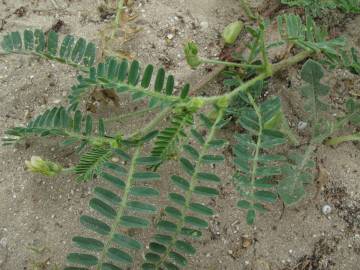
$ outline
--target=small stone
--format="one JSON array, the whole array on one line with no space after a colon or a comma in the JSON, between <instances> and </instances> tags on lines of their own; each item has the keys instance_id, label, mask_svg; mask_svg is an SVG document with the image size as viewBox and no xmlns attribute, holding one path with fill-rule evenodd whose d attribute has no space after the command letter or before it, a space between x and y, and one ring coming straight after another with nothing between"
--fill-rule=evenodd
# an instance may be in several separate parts
<instances>
[{"instance_id":1,"label":"small stone","mask_svg":"<svg viewBox=\"0 0 360 270\"><path fill-rule=\"evenodd\" d=\"M115 163L116 163L120 161L120 159L116 157L114 157L110 160Z\"/></svg>"},{"instance_id":2,"label":"small stone","mask_svg":"<svg viewBox=\"0 0 360 270\"><path fill-rule=\"evenodd\" d=\"M174 38L174 34L170 33L171 34L167 34L166 38L169 40L172 40Z\"/></svg>"},{"instance_id":3,"label":"small stone","mask_svg":"<svg viewBox=\"0 0 360 270\"><path fill-rule=\"evenodd\" d=\"M300 121L298 124L298 128L299 130L303 130L307 127L308 123L306 122Z\"/></svg>"},{"instance_id":4,"label":"small stone","mask_svg":"<svg viewBox=\"0 0 360 270\"><path fill-rule=\"evenodd\" d=\"M52 101L53 104L57 104L61 103L61 99L56 99Z\"/></svg>"},{"instance_id":5,"label":"small stone","mask_svg":"<svg viewBox=\"0 0 360 270\"><path fill-rule=\"evenodd\" d=\"M0 269L2 269L1 266L6 262L8 255L7 240L6 238L2 238L1 240L0 238Z\"/></svg>"},{"instance_id":6,"label":"small stone","mask_svg":"<svg viewBox=\"0 0 360 270\"><path fill-rule=\"evenodd\" d=\"M329 205L324 205L322 208L322 213L325 215L329 215L332 211L332 207Z\"/></svg>"},{"instance_id":7,"label":"small stone","mask_svg":"<svg viewBox=\"0 0 360 270\"><path fill-rule=\"evenodd\" d=\"M206 21L202 21L200 24L201 28L205 30L209 27L209 23Z\"/></svg>"},{"instance_id":8,"label":"small stone","mask_svg":"<svg viewBox=\"0 0 360 270\"><path fill-rule=\"evenodd\" d=\"M259 259L260 260L256 260L253 268L255 270L270 270L270 267L268 263L264 261Z\"/></svg>"},{"instance_id":9,"label":"small stone","mask_svg":"<svg viewBox=\"0 0 360 270\"><path fill-rule=\"evenodd\" d=\"M250 247L251 246L253 241L252 240L252 239L245 235L246 236L242 236L241 238L242 242L242 247L246 249Z\"/></svg>"}]
</instances>

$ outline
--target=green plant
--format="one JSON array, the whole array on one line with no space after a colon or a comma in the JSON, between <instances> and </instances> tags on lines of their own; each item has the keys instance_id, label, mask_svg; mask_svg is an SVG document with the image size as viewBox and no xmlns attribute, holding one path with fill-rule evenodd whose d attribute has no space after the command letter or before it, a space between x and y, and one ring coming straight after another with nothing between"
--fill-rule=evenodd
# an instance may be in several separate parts
<instances>
[{"instance_id":1,"label":"green plant","mask_svg":"<svg viewBox=\"0 0 360 270\"><path fill-rule=\"evenodd\" d=\"M281 0L281 2L290 6L298 6L303 7L308 11L312 13L317 15L320 14L321 10L328 9L339 9L344 12L349 13L359 13L360 11L360 1L358 0L327 0L323 1L313 0Z\"/></svg>"},{"instance_id":2,"label":"green plant","mask_svg":"<svg viewBox=\"0 0 360 270\"><path fill-rule=\"evenodd\" d=\"M188 63L194 69L205 63L227 65L229 77L227 81L230 91L222 95L189 97L189 84L183 85L179 94L175 91L175 79L161 68L154 72L154 66L148 65L141 72L140 63L109 57L95 66L95 46L80 38L75 44L73 36L65 36L60 45L57 33L49 32L47 36L40 30L9 33L3 38L2 47L5 53L32 54L73 66L83 72L68 98L69 106L48 109L24 127L15 127L8 130L3 140L5 144L14 144L29 136L51 137L56 136L63 138L63 146L77 146L77 151L81 154L79 162L74 168L65 168L57 164L37 158L27 164L30 170L48 175L54 175L64 172L76 174L78 181L86 181L98 176L103 180L94 190L89 206L97 214L80 216L80 223L93 234L82 236L74 236L73 241L80 251L69 254L66 260L72 265L64 269L71 270L97 269L116 270L134 265L134 255L146 245L128 232L132 229L148 229L151 224L150 218L160 213L155 199L161 194L167 195L168 201L155 225L157 231L150 242L142 263L142 269L179 269L187 266L186 255L197 252L191 239L198 239L208 224L206 217L213 215L215 211L201 197L216 197L219 193L217 186L222 181L211 169L211 164L223 162L225 157L219 151L228 143L224 140L216 138L216 132L228 124L227 115L234 101L241 99L241 109L237 111L237 123L246 131L235 135L238 144L232 146L235 157L234 162L237 168L233 179L241 197L237 205L247 211L247 222L253 225L257 212L267 211L267 204L276 202L279 196L286 205L298 202L305 195L305 185L310 183L313 176L315 150L336 131L350 122L359 123L359 105L354 101L349 101L347 115L333 123L324 116L329 108L321 99L329 93L329 88L321 82L324 68L317 61L307 60L302 69L301 76L304 81L301 93L306 101L304 108L310 113L308 119L311 125L311 138L303 152L296 148L291 155L285 154L282 148L288 140L295 145L300 144L288 125L278 96L261 101L261 92L267 80L278 73L311 57L315 57L328 66L343 66L356 71L357 58L353 56L353 62L348 59L344 50L345 40L340 38L329 40L309 16L304 24L299 16L288 14L277 18L281 40L267 45L265 35L268 24L259 18L256 26L245 25L245 31L252 37L247 44L248 54L238 57L238 62L228 62L201 58L196 43L188 43L184 49ZM146 100L148 108L111 119L102 119L81 110L81 100L94 86L123 95L130 95L133 101ZM154 117L148 124L129 134L123 129L111 134L105 129L106 123L139 116L150 111L154 111ZM179 163L180 172L171 176L170 183L175 191L156 189L153 183L161 178L158 168L171 159ZM277 63L272 64L267 54L270 48L285 45L295 46L298 53ZM159 122L168 117L167 125L159 131Z\"/></svg>"}]
</instances>

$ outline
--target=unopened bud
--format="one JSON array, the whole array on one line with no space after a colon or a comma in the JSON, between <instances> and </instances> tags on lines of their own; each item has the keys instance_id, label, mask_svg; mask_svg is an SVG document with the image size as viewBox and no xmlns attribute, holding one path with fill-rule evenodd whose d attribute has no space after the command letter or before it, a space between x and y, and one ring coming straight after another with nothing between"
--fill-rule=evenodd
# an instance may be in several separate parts
<instances>
[{"instance_id":1,"label":"unopened bud","mask_svg":"<svg viewBox=\"0 0 360 270\"><path fill-rule=\"evenodd\" d=\"M243 24L241 21L237 21L232 23L231 23L225 27L225 28L222 35L225 42L225 43L230 44L231 44L235 43L243 28Z\"/></svg>"},{"instance_id":2,"label":"unopened bud","mask_svg":"<svg viewBox=\"0 0 360 270\"><path fill-rule=\"evenodd\" d=\"M192 69L196 69L202 62L198 55L198 49L196 43L192 42L189 42L185 45L184 50L186 60L188 64Z\"/></svg>"},{"instance_id":3,"label":"unopened bud","mask_svg":"<svg viewBox=\"0 0 360 270\"><path fill-rule=\"evenodd\" d=\"M29 171L42 174L48 176L53 176L57 175L62 171L62 167L59 165L53 162L44 160L40 157L36 156L32 156L30 161L25 161L26 166L28 170Z\"/></svg>"}]
</instances>

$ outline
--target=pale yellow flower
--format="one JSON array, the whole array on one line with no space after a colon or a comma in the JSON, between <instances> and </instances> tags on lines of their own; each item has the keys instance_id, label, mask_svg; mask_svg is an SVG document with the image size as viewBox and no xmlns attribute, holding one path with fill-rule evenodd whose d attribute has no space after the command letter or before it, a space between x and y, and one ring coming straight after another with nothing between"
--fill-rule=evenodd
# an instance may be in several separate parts
<instances>
[{"instance_id":1,"label":"pale yellow flower","mask_svg":"<svg viewBox=\"0 0 360 270\"><path fill-rule=\"evenodd\" d=\"M30 161L25 161L26 166L28 170L29 171L42 174L48 176L53 176L57 175L62 171L62 167L59 165L53 162L44 160L40 157L38 156L32 156Z\"/></svg>"}]
</instances>

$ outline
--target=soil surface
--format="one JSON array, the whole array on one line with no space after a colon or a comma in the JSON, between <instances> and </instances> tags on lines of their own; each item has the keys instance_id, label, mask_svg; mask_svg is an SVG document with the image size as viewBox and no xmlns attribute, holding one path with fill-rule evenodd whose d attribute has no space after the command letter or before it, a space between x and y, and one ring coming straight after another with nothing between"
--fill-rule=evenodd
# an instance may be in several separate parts
<instances>
[{"instance_id":1,"label":"soil surface","mask_svg":"<svg viewBox=\"0 0 360 270\"><path fill-rule=\"evenodd\" d=\"M238 198L231 177L234 173L230 153L226 151L226 164L213 169L222 177L221 196L212 203L218 214L211 218L210 227L201 240L195 244L198 249L197 255L190 258L190 264L187 269L222 270L360 270L360 145L345 143L335 148L321 146L317 152L317 159L328 175L326 181L307 187L308 195L301 203L294 207L284 209L280 203L274 205L272 211L258 217L254 228L247 226L244 212L235 207ZM73 175L50 178L28 173L25 169L24 161L35 155L60 162L66 166L74 165L79 158L72 149L60 147L57 140L40 140L35 138L13 147L0 147L0 270L54 270L63 268L66 254L74 250L70 239L75 235L82 235L84 231L78 221L79 215L90 211L87 205L93 188L100 180L77 184ZM128 24L127 32L117 33L118 38L109 50L136 58L142 62L166 67L181 83L185 81L195 84L208 73L211 66L194 71L187 67L182 51L183 45L188 40L195 40L201 49L201 54L209 58L218 56L223 47L219 37L224 26L236 19L246 19L236 0L221 1L217 0L134 0L128 13L138 16ZM11 55L0 57L0 134L10 127L24 124L50 106L66 103L66 97L70 88L76 81L77 72L72 68L33 57ZM72 34L100 44L101 37L99 33L108 27L115 12L103 8L105 3L101 0L0 0L0 37L8 32L27 28L58 31L60 35ZM291 125L296 128L303 119L302 100L290 89L296 89L300 84L298 72L300 65L269 81L269 94L281 94ZM328 74L325 81L330 85L335 107L349 95L360 96L360 80L346 71L336 70ZM348 38L350 45L360 48L360 38L359 34L360 16L339 16L328 17L329 24L334 25L333 32L339 31ZM133 110L135 105L127 105L127 100L120 100L120 108L111 104L98 108L98 113L116 114ZM167 179L175 171L176 162L170 162L159 170L163 178L159 186L167 186ZM197 94L206 95L223 92L221 83L214 81ZM125 132L145 124L150 119L146 118L120 126ZM253 1L255 6L268 8L275 1ZM139 231L137 236L146 242L153 231ZM325 204L331 207L331 213L325 216L321 210ZM232 138L232 130L224 130L220 136ZM306 142L306 130L299 133ZM143 254L136 254L140 262ZM137 29L141 30L136 34L130 34ZM124 45L124 37L130 38ZM138 102L137 107L144 106Z\"/></svg>"}]
</instances>

